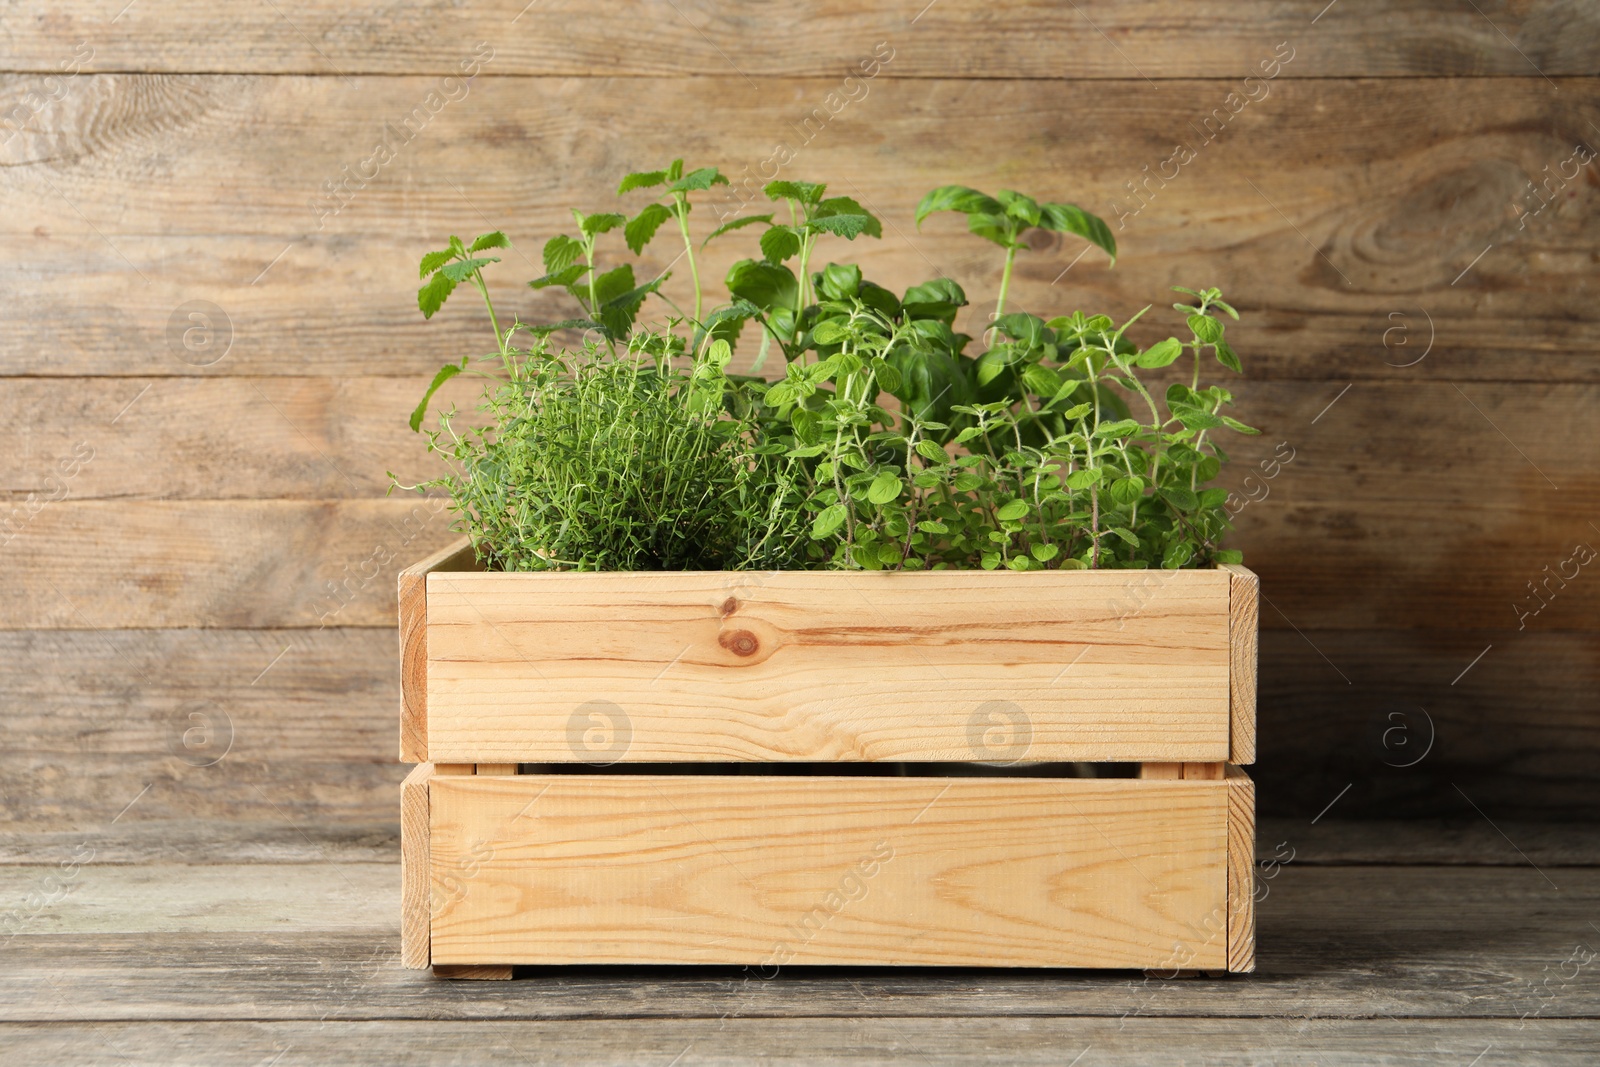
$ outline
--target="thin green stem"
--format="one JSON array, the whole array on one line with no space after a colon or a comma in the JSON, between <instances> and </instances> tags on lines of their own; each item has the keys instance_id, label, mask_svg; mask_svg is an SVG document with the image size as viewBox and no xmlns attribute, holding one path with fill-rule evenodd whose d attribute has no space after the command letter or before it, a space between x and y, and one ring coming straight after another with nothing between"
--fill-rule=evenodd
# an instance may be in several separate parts
<instances>
[{"instance_id":1,"label":"thin green stem","mask_svg":"<svg viewBox=\"0 0 1600 1067\"><path fill-rule=\"evenodd\" d=\"M676 206L675 213L684 242L695 293L693 324L698 328L701 324L701 317L703 302L703 294L687 220L688 210L686 194L679 193L674 195Z\"/></svg>"}]
</instances>

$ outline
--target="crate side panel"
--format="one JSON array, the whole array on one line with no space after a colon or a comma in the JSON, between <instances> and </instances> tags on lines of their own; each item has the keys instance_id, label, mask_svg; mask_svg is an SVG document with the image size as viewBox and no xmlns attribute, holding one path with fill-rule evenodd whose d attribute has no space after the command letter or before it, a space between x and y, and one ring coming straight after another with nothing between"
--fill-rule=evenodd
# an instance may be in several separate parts
<instances>
[{"instance_id":1,"label":"crate side panel","mask_svg":"<svg viewBox=\"0 0 1600 1067\"><path fill-rule=\"evenodd\" d=\"M428 579L429 750L434 760L551 762L773 760L1226 760L1230 733L1229 576L1220 571L1120 572L853 574L836 572L632 574L431 574Z\"/></svg>"},{"instance_id":2,"label":"crate side panel","mask_svg":"<svg viewBox=\"0 0 1600 1067\"><path fill-rule=\"evenodd\" d=\"M1123 967L1227 966L1226 785L1221 782L1102 780L603 775L434 779L432 807L435 963L707 963L776 967L790 964Z\"/></svg>"}]
</instances>

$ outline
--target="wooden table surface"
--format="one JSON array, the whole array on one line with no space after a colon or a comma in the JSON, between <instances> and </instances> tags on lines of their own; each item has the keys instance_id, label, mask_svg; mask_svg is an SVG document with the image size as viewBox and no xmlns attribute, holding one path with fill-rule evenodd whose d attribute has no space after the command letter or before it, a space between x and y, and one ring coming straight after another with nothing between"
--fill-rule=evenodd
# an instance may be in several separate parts
<instances>
[{"instance_id":1,"label":"wooden table surface","mask_svg":"<svg viewBox=\"0 0 1600 1067\"><path fill-rule=\"evenodd\" d=\"M752 1062L1135 1064L1593 1064L1600 1046L1600 826L1342 823L1271 820L1263 828L1261 881L1257 973L1248 976L1163 980L1128 972L794 969L768 975L728 968L527 968L512 982L449 982L399 966L397 865L393 842L286 837L272 842L203 845L204 828L159 839L103 827L76 839L6 837L0 857L0 913L13 916L0 970L0 1056L6 1063L231 1065L601 1063L678 1065Z\"/></svg>"}]
</instances>

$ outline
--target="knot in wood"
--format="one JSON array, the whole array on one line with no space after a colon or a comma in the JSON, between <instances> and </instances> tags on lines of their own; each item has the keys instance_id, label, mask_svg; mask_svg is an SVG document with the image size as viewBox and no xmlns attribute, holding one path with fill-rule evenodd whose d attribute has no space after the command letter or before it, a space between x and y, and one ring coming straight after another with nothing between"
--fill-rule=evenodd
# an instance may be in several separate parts
<instances>
[{"instance_id":1,"label":"knot in wood","mask_svg":"<svg viewBox=\"0 0 1600 1067\"><path fill-rule=\"evenodd\" d=\"M747 630L735 630L719 634L718 641L721 646L738 656L747 657L756 653L759 649L759 642L756 635Z\"/></svg>"},{"instance_id":2,"label":"knot in wood","mask_svg":"<svg viewBox=\"0 0 1600 1067\"><path fill-rule=\"evenodd\" d=\"M720 610L721 615L725 617L736 612L739 606L738 599L730 595L722 604Z\"/></svg>"}]
</instances>

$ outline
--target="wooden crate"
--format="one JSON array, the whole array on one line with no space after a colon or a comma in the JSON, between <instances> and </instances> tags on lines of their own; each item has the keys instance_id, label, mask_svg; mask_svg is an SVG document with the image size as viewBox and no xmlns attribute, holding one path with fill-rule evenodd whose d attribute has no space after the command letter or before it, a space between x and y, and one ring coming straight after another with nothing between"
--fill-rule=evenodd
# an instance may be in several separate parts
<instances>
[{"instance_id":1,"label":"wooden crate","mask_svg":"<svg viewBox=\"0 0 1600 1067\"><path fill-rule=\"evenodd\" d=\"M1234 765L1254 761L1256 577L1241 567L1175 572L692 573L483 573L460 545L401 574L402 758L420 764L403 787L404 961L457 977L509 977L510 964L621 963L994 965L1236 971L1253 969L1253 782ZM1009 774L693 773L692 763L1022 763ZM1037 760L1139 763L1139 777L1063 778L1029 770ZM518 764L610 764L608 772L516 774Z\"/></svg>"}]
</instances>

